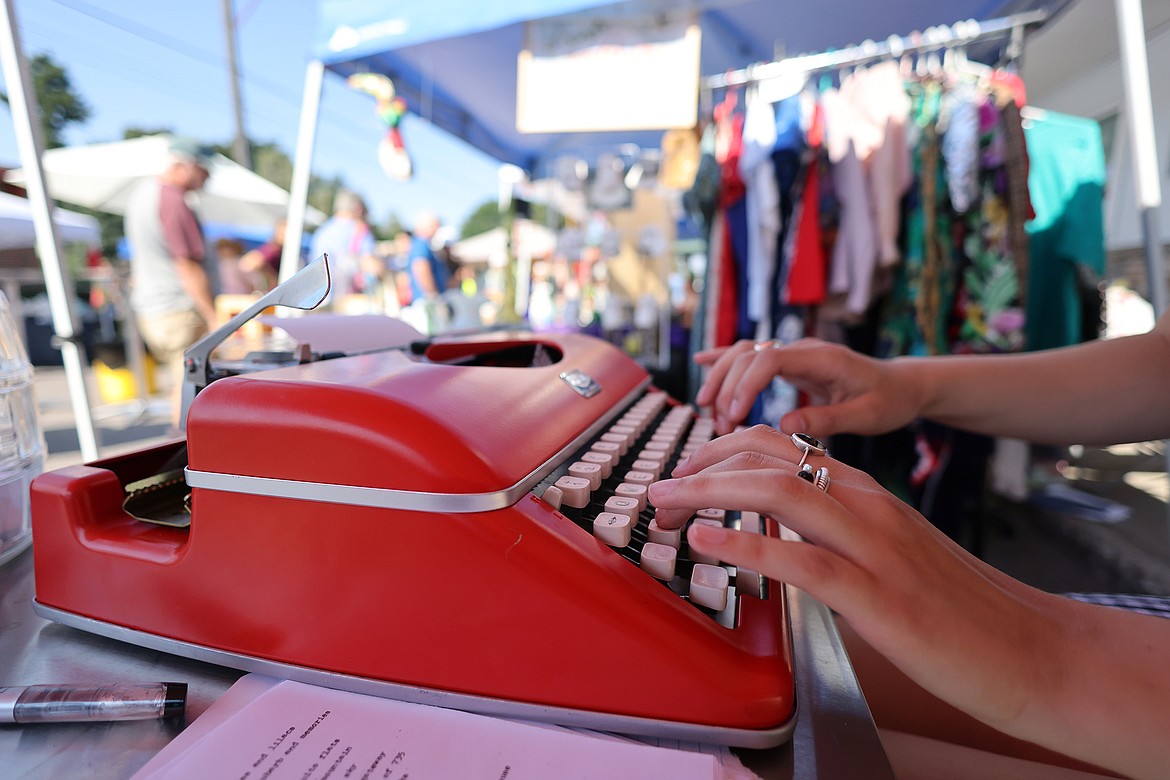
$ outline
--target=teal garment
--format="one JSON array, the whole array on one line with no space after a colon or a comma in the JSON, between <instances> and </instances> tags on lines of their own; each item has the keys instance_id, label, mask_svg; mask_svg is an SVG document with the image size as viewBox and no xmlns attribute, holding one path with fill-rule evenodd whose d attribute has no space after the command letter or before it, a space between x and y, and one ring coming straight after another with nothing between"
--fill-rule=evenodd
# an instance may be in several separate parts
<instances>
[{"instance_id":1,"label":"teal garment","mask_svg":"<svg viewBox=\"0 0 1170 780\"><path fill-rule=\"evenodd\" d=\"M1029 194L1036 217L1027 224L1030 258L1027 309L1027 349L1035 350L1067 346L1081 342L1084 329L1078 279L1082 268L1097 280L1105 274L1103 195L1106 178L1105 159L1099 124L1094 120L1051 112L1041 112L1040 117L1030 117L1025 124L1025 136L1029 162Z\"/></svg>"}]
</instances>

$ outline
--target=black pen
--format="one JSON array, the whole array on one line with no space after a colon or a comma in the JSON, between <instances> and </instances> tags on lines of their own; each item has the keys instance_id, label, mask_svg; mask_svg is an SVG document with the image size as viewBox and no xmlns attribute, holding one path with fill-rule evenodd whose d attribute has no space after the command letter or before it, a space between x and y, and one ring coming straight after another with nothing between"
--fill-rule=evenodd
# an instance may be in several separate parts
<instances>
[{"instance_id":1,"label":"black pen","mask_svg":"<svg viewBox=\"0 0 1170 780\"><path fill-rule=\"evenodd\" d=\"M187 683L162 682L146 684L73 685L35 685L23 687L0 687L0 723L22 723L139 720L172 718L184 713L187 693Z\"/></svg>"}]
</instances>

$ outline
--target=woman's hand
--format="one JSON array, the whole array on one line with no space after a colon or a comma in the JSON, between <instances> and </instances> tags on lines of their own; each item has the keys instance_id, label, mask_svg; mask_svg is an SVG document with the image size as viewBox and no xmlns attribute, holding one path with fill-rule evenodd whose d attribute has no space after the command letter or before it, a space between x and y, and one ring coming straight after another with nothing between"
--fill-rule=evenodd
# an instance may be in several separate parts
<instances>
[{"instance_id":1,"label":"woman's hand","mask_svg":"<svg viewBox=\"0 0 1170 780\"><path fill-rule=\"evenodd\" d=\"M651 485L649 493L660 526L681 527L695 510L707 507L748 510L772 517L801 536L804 541L785 541L756 534L695 524L688 531L688 543L697 550L801 588L843 616L859 634L919 684L954 705L1000 729L1013 733L1018 719L1033 708L1034 699L1050 685L1052 643L1061 635L1041 607L1053 598L1010 579L988 577L983 565L941 534L921 516L862 473L824 455L809 455L812 468L828 467L831 481L825 493L797 476L796 463L802 454L789 437L763 425L712 440L675 469L674 478Z\"/></svg>"},{"instance_id":2,"label":"woman's hand","mask_svg":"<svg viewBox=\"0 0 1170 780\"><path fill-rule=\"evenodd\" d=\"M921 388L906 375L906 367L864 356L843 346L814 339L803 339L787 346L741 341L730 347L697 353L694 361L710 369L695 399L698 406L711 406L718 434L728 433L744 420L759 393L778 375L809 396L810 405L787 414L778 422L781 429L787 431L804 431L815 436L825 437L841 432L872 434L887 432L907 424L918 416L922 403Z\"/></svg>"}]
</instances>

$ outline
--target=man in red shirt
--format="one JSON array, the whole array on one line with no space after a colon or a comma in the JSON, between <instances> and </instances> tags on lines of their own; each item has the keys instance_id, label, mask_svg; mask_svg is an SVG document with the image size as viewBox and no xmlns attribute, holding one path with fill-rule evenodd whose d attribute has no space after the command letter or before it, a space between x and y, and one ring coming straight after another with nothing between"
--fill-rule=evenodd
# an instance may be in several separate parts
<instances>
[{"instance_id":1,"label":"man in red shirt","mask_svg":"<svg viewBox=\"0 0 1170 780\"><path fill-rule=\"evenodd\" d=\"M180 417L184 350L208 333L215 322L214 300L205 266L205 244L199 220L186 201L187 193L201 188L207 180L213 157L212 149L188 138L176 137L170 143L167 167L158 177L141 183L130 197L124 218L125 232L130 246L131 290L130 300L143 341L157 361L165 367L172 385L173 424L182 428Z\"/></svg>"}]
</instances>

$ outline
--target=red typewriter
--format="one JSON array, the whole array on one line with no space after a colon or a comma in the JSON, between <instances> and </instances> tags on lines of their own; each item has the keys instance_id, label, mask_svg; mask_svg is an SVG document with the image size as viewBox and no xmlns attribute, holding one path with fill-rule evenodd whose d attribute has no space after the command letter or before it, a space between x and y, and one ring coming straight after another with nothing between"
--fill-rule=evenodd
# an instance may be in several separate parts
<instances>
[{"instance_id":1,"label":"red typewriter","mask_svg":"<svg viewBox=\"0 0 1170 780\"><path fill-rule=\"evenodd\" d=\"M794 716L793 668L783 587L759 574L692 557L682 536L655 527L644 487L712 433L708 422L652 386L645 371L611 344L587 336L488 333L426 341L358 354L322 357L303 347L284 365L260 371L217 371L208 359L215 344L187 353L191 395L185 440L44 474L32 486L37 613L51 620L127 642L221 665L365 693L489 714L605 730L753 747L775 746L790 737ZM314 304L325 263L310 266L238 318L243 321L273 303ZM755 514L703 509L693 522L718 522L776 535L776 523Z\"/></svg>"}]
</instances>

